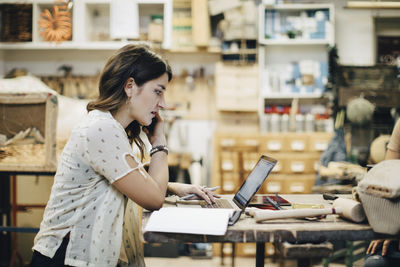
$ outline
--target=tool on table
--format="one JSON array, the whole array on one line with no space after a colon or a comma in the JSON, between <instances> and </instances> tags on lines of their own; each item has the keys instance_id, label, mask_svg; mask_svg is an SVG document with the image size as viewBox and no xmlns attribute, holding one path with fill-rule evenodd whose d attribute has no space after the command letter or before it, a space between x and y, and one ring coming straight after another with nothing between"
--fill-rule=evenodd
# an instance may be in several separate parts
<instances>
[{"instance_id":1,"label":"tool on table","mask_svg":"<svg viewBox=\"0 0 400 267\"><path fill-rule=\"evenodd\" d=\"M292 209L302 209L309 208L316 209L320 209L324 208L324 205L323 204L309 203L292 203Z\"/></svg>"},{"instance_id":2,"label":"tool on table","mask_svg":"<svg viewBox=\"0 0 400 267\"><path fill-rule=\"evenodd\" d=\"M265 199L277 210L282 210L282 209L279 204L270 198L271 197L266 196ZM277 200L279 199L277 198L276 198Z\"/></svg>"},{"instance_id":3,"label":"tool on table","mask_svg":"<svg viewBox=\"0 0 400 267\"><path fill-rule=\"evenodd\" d=\"M363 209L361 203L358 202L351 199L337 198L333 203L333 207L329 208L316 209L312 208L299 209L283 210L274 211L268 210L249 210L249 214L253 216L257 222L261 222L267 220L279 219L294 218L300 218L316 216L332 214L338 214L341 216L354 222L361 222L365 220L365 214Z\"/></svg>"}]
</instances>

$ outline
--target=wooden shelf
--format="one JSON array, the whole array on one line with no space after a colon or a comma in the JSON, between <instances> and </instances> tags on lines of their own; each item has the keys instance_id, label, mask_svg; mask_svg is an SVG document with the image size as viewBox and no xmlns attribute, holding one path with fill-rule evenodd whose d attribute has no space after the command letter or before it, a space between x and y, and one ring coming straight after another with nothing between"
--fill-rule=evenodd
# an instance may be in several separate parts
<instances>
[{"instance_id":1,"label":"wooden shelf","mask_svg":"<svg viewBox=\"0 0 400 267\"><path fill-rule=\"evenodd\" d=\"M230 50L225 51L221 51L222 54L226 55L247 54L257 54L257 49L240 49L237 51L228 51Z\"/></svg>"},{"instance_id":2,"label":"wooden shelf","mask_svg":"<svg viewBox=\"0 0 400 267\"><path fill-rule=\"evenodd\" d=\"M333 4L316 4L285 4L271 5L259 4L259 43L266 45L328 45L326 44L334 45L334 33L333 35L334 27L334 8ZM325 38L321 39L301 38L285 39L281 38L273 39L275 38L267 39L265 35L266 31L266 11L275 11L279 14L284 14L290 12L291 16L293 16L292 12L297 12L300 17L300 13L306 10L328 10L329 14L329 19L325 19L326 25L325 34ZM283 32L279 34L285 34Z\"/></svg>"},{"instance_id":3,"label":"wooden shelf","mask_svg":"<svg viewBox=\"0 0 400 267\"><path fill-rule=\"evenodd\" d=\"M271 93L273 94L264 95L264 98L271 99L291 99L295 98L302 99L317 99L322 97L324 95L321 93L291 93L287 94L277 93Z\"/></svg>"},{"instance_id":4,"label":"wooden shelf","mask_svg":"<svg viewBox=\"0 0 400 267\"><path fill-rule=\"evenodd\" d=\"M268 45L289 45L287 46L294 45L329 45L330 43L330 41L326 39L322 40L318 39L263 39L259 41L261 44Z\"/></svg>"},{"instance_id":5,"label":"wooden shelf","mask_svg":"<svg viewBox=\"0 0 400 267\"><path fill-rule=\"evenodd\" d=\"M151 42L141 41L121 41L89 42L83 42L67 41L69 42L64 42L57 44L58 43L42 42L8 43L0 43L0 49L5 50L47 50L51 49L60 50L114 50L118 49L127 44L134 44L145 43L151 45Z\"/></svg>"},{"instance_id":6,"label":"wooden shelf","mask_svg":"<svg viewBox=\"0 0 400 267\"><path fill-rule=\"evenodd\" d=\"M50 8L55 4L55 0L16 0L4 2L15 4L32 4L32 42L18 43L0 43L0 50L18 50L22 49L29 50L50 50L54 49L67 50L114 50L119 48L128 43L137 43L141 41L95 41L91 36L93 33L94 29L98 32L108 33L110 25L109 24L112 0L75 0L70 11L72 16L73 28L72 40L58 44L54 43L44 42L40 36L38 22L41 12L46 8ZM132 0L133 4L138 6L140 13L141 7L151 5L162 6L164 19L163 22L163 32L164 36L162 44L162 49L169 49L171 45L172 29L172 0ZM108 21L103 26L93 22L93 7L102 9L102 20ZM148 10L143 10L138 16L147 16ZM138 27L142 27L138 18L139 23Z\"/></svg>"}]
</instances>

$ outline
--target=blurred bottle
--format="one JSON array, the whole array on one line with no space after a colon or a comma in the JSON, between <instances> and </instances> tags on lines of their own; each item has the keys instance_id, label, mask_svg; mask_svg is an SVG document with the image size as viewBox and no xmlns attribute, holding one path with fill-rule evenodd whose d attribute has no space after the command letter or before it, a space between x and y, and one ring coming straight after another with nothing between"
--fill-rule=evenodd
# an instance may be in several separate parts
<instances>
[{"instance_id":1,"label":"blurred bottle","mask_svg":"<svg viewBox=\"0 0 400 267\"><path fill-rule=\"evenodd\" d=\"M308 113L307 115L306 113L305 120L305 131L308 132L313 132L314 130L314 124L315 118L314 120L314 115L310 113Z\"/></svg>"}]
</instances>

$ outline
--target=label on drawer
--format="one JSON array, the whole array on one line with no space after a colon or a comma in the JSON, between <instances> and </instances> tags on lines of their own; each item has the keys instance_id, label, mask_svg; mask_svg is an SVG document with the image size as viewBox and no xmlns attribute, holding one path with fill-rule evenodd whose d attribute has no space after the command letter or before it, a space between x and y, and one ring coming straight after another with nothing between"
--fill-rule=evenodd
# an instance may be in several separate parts
<instances>
[{"instance_id":1,"label":"label on drawer","mask_svg":"<svg viewBox=\"0 0 400 267\"><path fill-rule=\"evenodd\" d=\"M300 141L298 140L296 141L292 141L291 144L291 149L294 151L304 151L305 147L305 145L304 141Z\"/></svg>"},{"instance_id":2,"label":"label on drawer","mask_svg":"<svg viewBox=\"0 0 400 267\"><path fill-rule=\"evenodd\" d=\"M224 191L230 192L228 191L233 191L235 187L234 183L230 181L224 181L224 183L222 187Z\"/></svg>"},{"instance_id":3,"label":"label on drawer","mask_svg":"<svg viewBox=\"0 0 400 267\"><path fill-rule=\"evenodd\" d=\"M298 193L303 192L305 191L305 189L304 184L296 183L292 184L291 184L289 189L291 193L300 192Z\"/></svg>"},{"instance_id":4,"label":"label on drawer","mask_svg":"<svg viewBox=\"0 0 400 267\"><path fill-rule=\"evenodd\" d=\"M305 166L304 162L292 162L290 166L292 172L304 172Z\"/></svg>"},{"instance_id":5,"label":"label on drawer","mask_svg":"<svg viewBox=\"0 0 400 267\"><path fill-rule=\"evenodd\" d=\"M222 141L221 139L220 145L223 146L231 146L235 145L235 140L233 139L223 139Z\"/></svg>"},{"instance_id":6,"label":"label on drawer","mask_svg":"<svg viewBox=\"0 0 400 267\"><path fill-rule=\"evenodd\" d=\"M281 192L281 184L276 182L270 182L266 185L268 186L266 187L268 192Z\"/></svg>"},{"instance_id":7,"label":"label on drawer","mask_svg":"<svg viewBox=\"0 0 400 267\"><path fill-rule=\"evenodd\" d=\"M259 144L258 140L250 139L246 139L244 143L249 146L258 146Z\"/></svg>"},{"instance_id":8,"label":"label on drawer","mask_svg":"<svg viewBox=\"0 0 400 267\"><path fill-rule=\"evenodd\" d=\"M281 164L278 162L273 168L271 171L271 172L276 173L276 172L280 172L282 167L281 168Z\"/></svg>"},{"instance_id":9,"label":"label on drawer","mask_svg":"<svg viewBox=\"0 0 400 267\"><path fill-rule=\"evenodd\" d=\"M325 151L327 149L328 145L328 143L326 142L316 142L314 146L315 150L318 151Z\"/></svg>"},{"instance_id":10,"label":"label on drawer","mask_svg":"<svg viewBox=\"0 0 400 267\"><path fill-rule=\"evenodd\" d=\"M222 164L222 170L226 171L230 171L233 170L233 163L230 161L224 161Z\"/></svg>"},{"instance_id":11,"label":"label on drawer","mask_svg":"<svg viewBox=\"0 0 400 267\"><path fill-rule=\"evenodd\" d=\"M255 244L244 244L243 251L244 254L247 255L256 255L256 246L253 245Z\"/></svg>"},{"instance_id":12,"label":"label on drawer","mask_svg":"<svg viewBox=\"0 0 400 267\"><path fill-rule=\"evenodd\" d=\"M271 151L280 151L282 146L281 142L277 141L269 141L267 145L267 148Z\"/></svg>"},{"instance_id":13,"label":"label on drawer","mask_svg":"<svg viewBox=\"0 0 400 267\"><path fill-rule=\"evenodd\" d=\"M252 161L245 161L243 164L244 170L249 171L251 171L256 164L258 162Z\"/></svg>"},{"instance_id":14,"label":"label on drawer","mask_svg":"<svg viewBox=\"0 0 400 267\"><path fill-rule=\"evenodd\" d=\"M319 170L320 164L319 160L318 160L314 162L314 170L317 171Z\"/></svg>"}]
</instances>

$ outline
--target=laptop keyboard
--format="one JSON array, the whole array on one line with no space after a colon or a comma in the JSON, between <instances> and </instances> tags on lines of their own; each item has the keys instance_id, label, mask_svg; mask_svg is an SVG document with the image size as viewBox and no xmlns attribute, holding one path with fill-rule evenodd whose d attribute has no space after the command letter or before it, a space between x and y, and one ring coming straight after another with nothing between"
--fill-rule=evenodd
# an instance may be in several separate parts
<instances>
[{"instance_id":1,"label":"laptop keyboard","mask_svg":"<svg viewBox=\"0 0 400 267\"><path fill-rule=\"evenodd\" d=\"M205 202L204 202L205 204L201 204L201 207L204 208L222 208L231 209L233 208L229 200L225 199L215 199L215 203L213 204L208 204Z\"/></svg>"}]
</instances>

